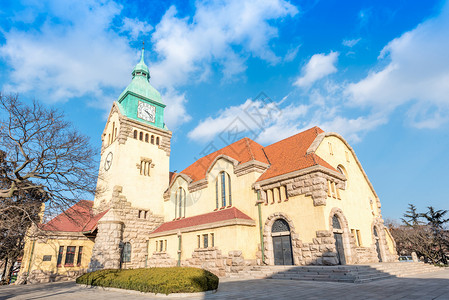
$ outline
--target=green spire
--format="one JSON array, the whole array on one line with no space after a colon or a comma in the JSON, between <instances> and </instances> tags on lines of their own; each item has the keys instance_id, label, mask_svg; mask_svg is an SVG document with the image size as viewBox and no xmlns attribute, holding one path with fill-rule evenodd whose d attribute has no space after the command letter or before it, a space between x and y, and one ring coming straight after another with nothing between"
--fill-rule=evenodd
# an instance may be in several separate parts
<instances>
[{"instance_id":1,"label":"green spire","mask_svg":"<svg viewBox=\"0 0 449 300\"><path fill-rule=\"evenodd\" d=\"M140 62L134 67L132 74L133 78L136 76L143 76L147 78L148 81L150 77L148 66L147 68L147 66L144 61L144 47L143 45L142 49Z\"/></svg>"}]
</instances>

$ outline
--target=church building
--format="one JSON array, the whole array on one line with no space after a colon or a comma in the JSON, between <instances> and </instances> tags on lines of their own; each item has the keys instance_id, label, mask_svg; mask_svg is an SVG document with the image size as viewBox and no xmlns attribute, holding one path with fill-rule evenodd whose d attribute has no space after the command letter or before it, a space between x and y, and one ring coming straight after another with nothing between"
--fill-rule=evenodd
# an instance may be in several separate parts
<instances>
[{"instance_id":1,"label":"church building","mask_svg":"<svg viewBox=\"0 0 449 300\"><path fill-rule=\"evenodd\" d=\"M351 147L341 135L314 127L270 145L263 146L248 138L244 138L201 158L180 172L172 173L169 168L172 132L164 124L164 104L160 94L150 83L150 74L142 52L141 59L132 72L132 81L113 104L102 137L101 158L96 196L93 202L85 200L83 208L84 216L78 222L78 226L69 226L66 222L73 222L60 215L42 227L48 237L31 240L26 245L21 273L31 277L42 278L74 274L106 268L137 268L159 266L193 266L205 268L223 277L256 265L323 265L356 264L397 261L394 241L383 222L380 201L359 160ZM74 257L79 256L82 250L82 259L74 265ZM78 203L71 210L80 209Z\"/></svg>"}]
</instances>

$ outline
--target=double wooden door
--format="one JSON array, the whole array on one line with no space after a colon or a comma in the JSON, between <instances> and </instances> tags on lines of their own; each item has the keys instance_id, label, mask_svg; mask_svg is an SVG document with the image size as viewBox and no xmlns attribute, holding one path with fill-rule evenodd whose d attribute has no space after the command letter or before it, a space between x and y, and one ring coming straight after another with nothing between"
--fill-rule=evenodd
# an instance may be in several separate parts
<instances>
[{"instance_id":1,"label":"double wooden door","mask_svg":"<svg viewBox=\"0 0 449 300\"><path fill-rule=\"evenodd\" d=\"M281 235L279 236L273 236L274 261L275 265L293 265L292 247L291 240L291 236L289 235Z\"/></svg>"}]
</instances>

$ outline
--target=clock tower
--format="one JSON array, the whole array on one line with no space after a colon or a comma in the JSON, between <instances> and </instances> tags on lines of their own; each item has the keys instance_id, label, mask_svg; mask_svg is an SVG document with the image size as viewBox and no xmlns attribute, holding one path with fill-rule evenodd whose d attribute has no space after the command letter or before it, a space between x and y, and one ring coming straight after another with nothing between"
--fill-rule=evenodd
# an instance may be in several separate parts
<instances>
[{"instance_id":1,"label":"clock tower","mask_svg":"<svg viewBox=\"0 0 449 300\"><path fill-rule=\"evenodd\" d=\"M101 161L97 186L98 191L94 203L95 208L100 209L111 206L109 202L114 198L114 191L121 190L120 195L126 197L126 201L136 208L150 211L154 214L163 215L163 194L169 183L169 162L171 133L164 124L164 112L165 106L158 91L149 83L150 75L149 70L144 61L144 50L143 48L140 61L132 70L132 81L113 104L102 137Z\"/></svg>"}]
</instances>

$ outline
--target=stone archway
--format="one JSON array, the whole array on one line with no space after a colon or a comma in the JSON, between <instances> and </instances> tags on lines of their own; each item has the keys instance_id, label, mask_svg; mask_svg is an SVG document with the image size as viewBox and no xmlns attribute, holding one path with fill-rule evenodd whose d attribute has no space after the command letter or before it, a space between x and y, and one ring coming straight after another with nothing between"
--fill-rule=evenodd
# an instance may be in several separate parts
<instances>
[{"instance_id":1,"label":"stone archway","mask_svg":"<svg viewBox=\"0 0 449 300\"><path fill-rule=\"evenodd\" d=\"M287 224L289 228L291 245L293 261L292 262L293 265L300 265L300 255L301 249L299 248L302 243L299 239L299 236L296 232L295 228L291 219L285 213L280 212L274 213L268 216L264 226L264 230L263 235L264 243L265 263L269 265L275 265L274 247L272 230L274 225L277 220L282 220ZM279 236L288 236L284 230ZM277 236L276 231L274 234L275 237ZM287 237L283 238L287 240Z\"/></svg>"},{"instance_id":2,"label":"stone archway","mask_svg":"<svg viewBox=\"0 0 449 300\"><path fill-rule=\"evenodd\" d=\"M329 226L330 230L334 235L335 244L336 248L336 253L339 264L352 264L356 262L355 252L355 245L352 240L350 236L350 232L347 219L340 208L333 208L330 213L329 218Z\"/></svg>"},{"instance_id":3,"label":"stone archway","mask_svg":"<svg viewBox=\"0 0 449 300\"><path fill-rule=\"evenodd\" d=\"M386 235L384 226L382 220L375 219L372 224L371 228L372 240L373 242L372 247L373 255L373 259L377 258L379 262L395 261L396 259L395 255L391 254L386 240Z\"/></svg>"},{"instance_id":4,"label":"stone archway","mask_svg":"<svg viewBox=\"0 0 449 300\"><path fill-rule=\"evenodd\" d=\"M293 265L293 256L290 227L284 219L280 218L276 219L271 228L273 248L274 264L277 265Z\"/></svg>"}]
</instances>

